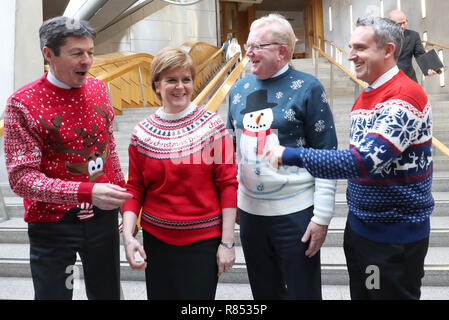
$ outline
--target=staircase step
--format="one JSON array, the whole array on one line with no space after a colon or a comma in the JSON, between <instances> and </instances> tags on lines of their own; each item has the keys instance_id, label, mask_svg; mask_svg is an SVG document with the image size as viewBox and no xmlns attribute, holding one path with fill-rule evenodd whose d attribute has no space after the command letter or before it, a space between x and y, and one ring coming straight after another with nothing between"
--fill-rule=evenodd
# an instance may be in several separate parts
<instances>
[{"instance_id":1,"label":"staircase step","mask_svg":"<svg viewBox=\"0 0 449 320\"><path fill-rule=\"evenodd\" d=\"M0 279L0 300L34 300L34 292L32 280L31 278L16 277L4 277ZM215 300L252 300L253 298L249 284L232 284L219 282L217 288ZM146 286L145 281L140 280L138 281L121 281L121 286L123 294L122 300L147 300ZM81 280L75 283L79 285L74 288L73 295L73 300L87 300L84 281ZM327 291L324 287L323 292L325 295L329 290L329 296L336 296L334 287Z\"/></svg>"},{"instance_id":2,"label":"staircase step","mask_svg":"<svg viewBox=\"0 0 449 320\"><path fill-rule=\"evenodd\" d=\"M449 216L449 194L446 192L437 192L433 191L432 193L434 197L435 203L435 208L432 214L434 216ZM5 202L8 212L9 218L22 218L24 213L23 200L19 197L5 197ZM345 193L341 192L336 194L335 209L335 216L346 216L348 211ZM449 166L448 168L444 168L444 170L449 170Z\"/></svg>"},{"instance_id":3,"label":"staircase step","mask_svg":"<svg viewBox=\"0 0 449 320\"><path fill-rule=\"evenodd\" d=\"M33 286L31 278L5 277L0 279L0 300L34 300L34 295ZM249 284L224 283L219 281L216 294L216 300L253 300L253 298ZM123 300L147 300L145 281L121 281L121 286L123 294ZM349 285L322 285L322 292L323 300L350 300ZM449 287L441 286L423 286L421 289L421 300L449 300ZM86 300L85 288L84 281L79 281L79 287L73 290L73 300Z\"/></svg>"},{"instance_id":4,"label":"staircase step","mask_svg":"<svg viewBox=\"0 0 449 320\"><path fill-rule=\"evenodd\" d=\"M27 224L22 218L14 218L0 223L0 244L28 244L29 242L27 230ZM431 223L430 246L443 246L449 243L449 220L447 217L431 215L430 221ZM335 247L342 246L343 242L343 234L346 223L346 215L342 216L335 216L331 221L326 239L323 246L328 247ZM240 236L240 230L239 225L236 225L235 234L235 241L237 246L241 245ZM136 237L142 243L142 235L140 231ZM120 236L120 240L122 243L122 239Z\"/></svg>"},{"instance_id":5,"label":"staircase step","mask_svg":"<svg viewBox=\"0 0 449 320\"><path fill-rule=\"evenodd\" d=\"M0 273L0 277L30 277L29 256L29 244L0 244ZM443 247L429 247L425 262L425 276L423 280L423 285L440 286L449 286L449 248ZM348 278L345 259L342 247L324 247L321 249L322 277L322 282L326 285L346 285L348 282ZM222 275L220 281L227 283L248 283L248 278L242 249L239 245L236 249L236 262L233 268L229 272ZM121 279L125 281L133 281L144 280L144 271L140 270L132 270L124 258L124 250L121 246ZM79 259L76 264L82 269Z\"/></svg>"}]
</instances>

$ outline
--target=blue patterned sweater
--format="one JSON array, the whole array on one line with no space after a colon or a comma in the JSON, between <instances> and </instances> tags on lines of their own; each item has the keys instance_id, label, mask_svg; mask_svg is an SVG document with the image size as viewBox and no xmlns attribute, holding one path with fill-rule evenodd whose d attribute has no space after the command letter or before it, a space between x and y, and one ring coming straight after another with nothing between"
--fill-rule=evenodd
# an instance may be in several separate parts
<instances>
[{"instance_id":1,"label":"blue patterned sweater","mask_svg":"<svg viewBox=\"0 0 449 320\"><path fill-rule=\"evenodd\" d=\"M306 168L313 176L334 179L348 179L347 200L349 209L348 222L351 228L360 235L373 241L396 244L414 242L428 237L430 230L429 217L435 207L431 191L433 165L431 148L432 144L432 121L430 104L422 88L401 72L375 90L364 92L357 99L351 112L350 150L326 151L302 148L287 148L283 155L283 163Z\"/></svg>"},{"instance_id":2,"label":"blue patterned sweater","mask_svg":"<svg viewBox=\"0 0 449 320\"><path fill-rule=\"evenodd\" d=\"M335 196L335 180L319 179L313 177L305 169L294 166L285 166L276 172L262 157L264 152L279 144L294 147L302 146L320 149L337 149L337 141L335 127L324 89L320 82L313 76L288 67L287 71L270 79L260 80L254 75L249 75L236 83L230 94L227 128L236 132L237 140L236 146L239 162L239 182L238 207L249 213L267 216L285 215L303 210L313 205L314 209L313 221L319 224L328 225L334 212Z\"/></svg>"}]
</instances>

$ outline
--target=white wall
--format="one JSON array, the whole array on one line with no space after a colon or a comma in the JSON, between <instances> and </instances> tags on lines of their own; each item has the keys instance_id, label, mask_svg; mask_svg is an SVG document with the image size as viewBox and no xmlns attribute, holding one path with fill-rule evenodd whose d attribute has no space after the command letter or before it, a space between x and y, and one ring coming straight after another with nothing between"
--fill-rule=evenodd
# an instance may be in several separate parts
<instances>
[{"instance_id":1,"label":"white wall","mask_svg":"<svg viewBox=\"0 0 449 320\"><path fill-rule=\"evenodd\" d=\"M3 115L7 99L13 92L29 82L33 81L43 74L43 62L41 52L40 54L38 29L42 23L42 2L33 0L3 0L1 3L0 18L0 30L2 30L2 50L0 50L0 69L2 72L0 79L0 119Z\"/></svg>"},{"instance_id":2,"label":"white wall","mask_svg":"<svg viewBox=\"0 0 449 320\"><path fill-rule=\"evenodd\" d=\"M43 21L43 14L42 1L30 0L16 0L15 43L15 59L14 63L15 73L14 85L16 90L40 77L44 72L44 60L40 48L39 29Z\"/></svg>"},{"instance_id":3,"label":"white wall","mask_svg":"<svg viewBox=\"0 0 449 320\"><path fill-rule=\"evenodd\" d=\"M324 35L326 39L333 42L343 49L347 51L351 32L350 25L349 6L352 5L353 9L353 17L352 21L354 25L359 17L370 15L370 14L388 17L390 11L397 9L397 0L383 0L383 12L381 12L381 0L323 0L323 9ZM407 28L419 32L422 37L424 31L428 31L428 40L447 45L449 45L449 24L445 23L449 9L449 1L443 0L427 0L427 17L423 19L421 16L421 0L401 0L401 9L407 16L408 20L408 24ZM446 87L440 87L439 82L439 76L427 77L423 86L427 93L445 93L449 92L449 72L446 72ZM332 11L333 31L329 31L329 6L332 6ZM449 50L445 50L445 65L449 65ZM416 74L418 75L422 74L414 61ZM344 65L348 67L348 63L344 61Z\"/></svg>"},{"instance_id":4,"label":"white wall","mask_svg":"<svg viewBox=\"0 0 449 320\"><path fill-rule=\"evenodd\" d=\"M167 46L171 46L180 47L185 41L201 41L209 43L213 45L218 45L217 39L216 0L203 0L194 5L185 6L171 5L159 0L154 1L105 30L99 33L95 42L95 50L96 54L103 54L120 51L129 51L143 53L148 53L154 55L161 49Z\"/></svg>"},{"instance_id":5,"label":"white wall","mask_svg":"<svg viewBox=\"0 0 449 320\"><path fill-rule=\"evenodd\" d=\"M0 30L2 30L2 50L0 50L0 70L2 70L2 75L0 78L0 118L3 118L3 114L7 98L14 92L14 53L15 31L15 0L4 0L2 3L2 7L0 11Z\"/></svg>"}]
</instances>

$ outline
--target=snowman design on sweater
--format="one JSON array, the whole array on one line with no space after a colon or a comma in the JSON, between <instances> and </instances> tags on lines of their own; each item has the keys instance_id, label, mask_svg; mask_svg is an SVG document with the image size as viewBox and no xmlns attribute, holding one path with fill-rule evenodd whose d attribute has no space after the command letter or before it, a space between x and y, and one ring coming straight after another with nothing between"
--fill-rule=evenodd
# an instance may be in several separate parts
<instances>
[{"instance_id":1,"label":"snowman design on sweater","mask_svg":"<svg viewBox=\"0 0 449 320\"><path fill-rule=\"evenodd\" d=\"M283 166L278 169L271 167L267 159L263 159L263 154L277 145L296 147L305 146L321 149L336 149L337 143L336 134L331 111L329 107L324 89L315 77L288 67L285 72L270 79L262 80L251 74L236 83L230 93L227 128L234 131L237 139L236 145L239 167L238 176L239 180L238 203L239 208L251 214L270 216L286 215L303 210L314 205L314 222L321 224L328 224L333 213L335 181L313 178L305 169L294 166Z\"/></svg>"},{"instance_id":2,"label":"snowman design on sweater","mask_svg":"<svg viewBox=\"0 0 449 320\"><path fill-rule=\"evenodd\" d=\"M271 127L274 119L273 108L277 106L277 103L272 103L267 101L267 90L258 90L248 95L245 109L240 112L243 116L243 127L240 139L240 150L242 157L241 165L242 169L241 181L250 192L261 195L281 190L285 185L287 181L286 179L269 180L268 184L260 181L258 177L263 176L267 177L274 175L276 170L269 165L268 161L263 161L262 158L265 152L280 144L276 132ZM284 171L284 168L279 169Z\"/></svg>"}]
</instances>

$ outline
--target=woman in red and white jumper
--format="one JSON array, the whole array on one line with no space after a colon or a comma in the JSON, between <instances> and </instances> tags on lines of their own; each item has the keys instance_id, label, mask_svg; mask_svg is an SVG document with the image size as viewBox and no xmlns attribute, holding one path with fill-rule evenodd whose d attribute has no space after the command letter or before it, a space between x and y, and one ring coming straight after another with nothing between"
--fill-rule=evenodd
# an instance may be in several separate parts
<instances>
[{"instance_id":1,"label":"woman in red and white jumper","mask_svg":"<svg viewBox=\"0 0 449 320\"><path fill-rule=\"evenodd\" d=\"M231 268L235 261L234 230L237 202L237 169L235 164L232 138L218 115L195 105L191 101L195 72L193 61L189 54L180 49L165 48L154 57L151 67L151 80L153 89L164 105L150 116L140 122L133 131L129 148L129 177L126 189L134 196L123 205L124 239L127 260L134 269L145 269L148 299L214 299L219 275ZM143 231L143 247L133 236L137 218L142 208L141 223ZM137 261L134 256L137 251L146 261Z\"/></svg>"}]
</instances>

